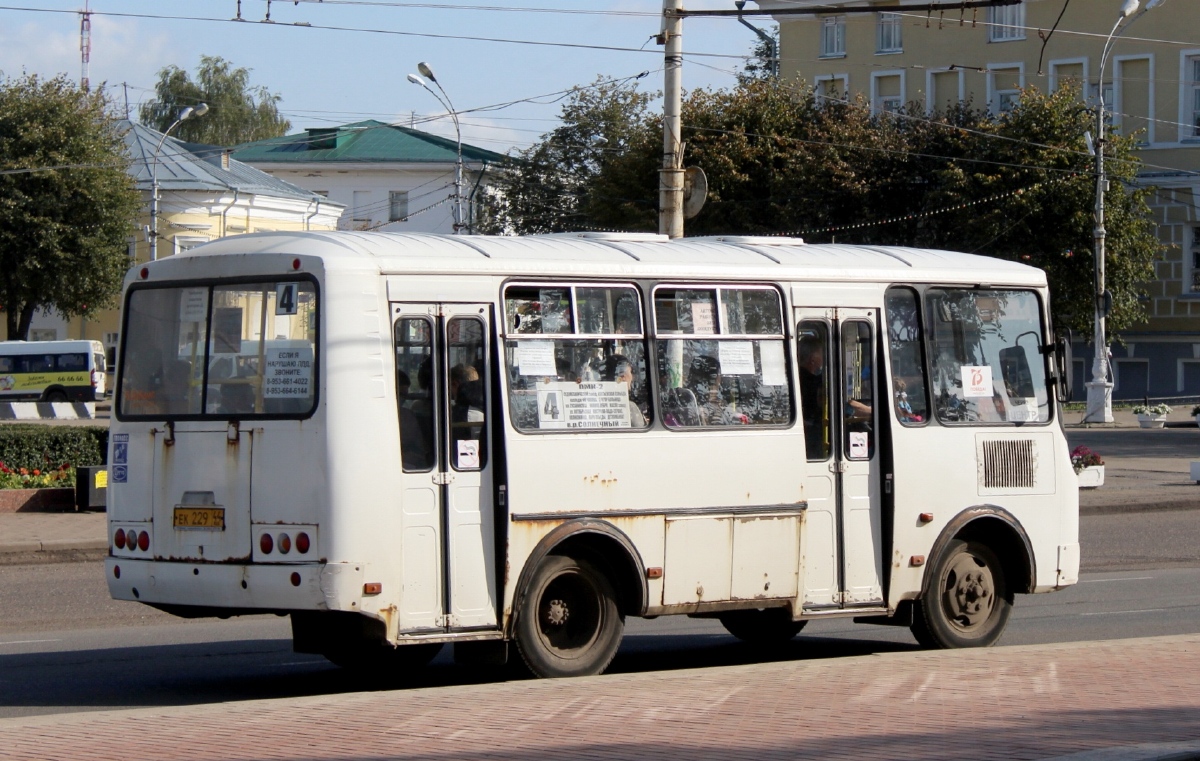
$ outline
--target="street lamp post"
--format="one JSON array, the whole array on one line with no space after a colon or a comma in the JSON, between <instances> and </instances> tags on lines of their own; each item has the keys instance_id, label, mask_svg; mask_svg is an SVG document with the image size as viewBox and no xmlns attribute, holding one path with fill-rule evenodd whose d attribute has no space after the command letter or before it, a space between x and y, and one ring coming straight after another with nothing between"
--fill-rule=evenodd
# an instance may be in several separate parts
<instances>
[{"instance_id":1,"label":"street lamp post","mask_svg":"<svg viewBox=\"0 0 1200 761\"><path fill-rule=\"evenodd\" d=\"M151 224L150 239L150 261L157 261L157 256L159 201L159 188L157 178L157 169L161 149L170 131L187 119L194 116L203 116L208 110L207 103L201 103L194 107L185 107L180 110L178 117L162 134L156 146L152 156L151 169L152 191L150 209Z\"/></svg>"},{"instance_id":2,"label":"street lamp post","mask_svg":"<svg viewBox=\"0 0 1200 761\"><path fill-rule=\"evenodd\" d=\"M1123 23L1137 11L1141 0L1125 0L1118 17L1106 39L1099 65L1096 118L1095 162L1096 176L1094 246L1095 268L1094 323L1092 380L1087 383L1087 404L1084 421L1090 423L1113 423L1112 406L1113 383L1108 379L1109 371L1108 348L1106 334L1106 318L1108 306L1105 277L1106 241L1105 216L1105 196L1108 186L1104 163L1105 131L1104 72L1113 44L1141 15L1161 4L1165 0L1150 0L1145 9L1122 27Z\"/></svg>"},{"instance_id":3,"label":"street lamp post","mask_svg":"<svg viewBox=\"0 0 1200 761\"><path fill-rule=\"evenodd\" d=\"M463 192L463 164L461 130L458 115L451 102L448 95L437 79L431 67L425 62L418 62L418 69L421 75L411 74L407 76L408 81L420 86L433 95L448 112L452 119L455 128L457 153L455 169L454 192L454 215L453 230L455 234L460 234L465 227L463 208L464 197ZM433 82L437 87L440 95L428 86L426 79Z\"/></svg>"}]
</instances>

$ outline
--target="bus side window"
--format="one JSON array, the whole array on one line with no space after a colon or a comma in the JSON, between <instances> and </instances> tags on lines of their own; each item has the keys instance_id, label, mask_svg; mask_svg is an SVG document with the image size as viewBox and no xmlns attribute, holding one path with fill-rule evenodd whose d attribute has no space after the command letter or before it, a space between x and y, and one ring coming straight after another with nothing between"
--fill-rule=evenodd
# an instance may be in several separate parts
<instances>
[{"instance_id":1,"label":"bus side window","mask_svg":"<svg viewBox=\"0 0 1200 761\"><path fill-rule=\"evenodd\" d=\"M800 401L808 461L825 461L831 456L829 402L829 375L826 371L826 359L829 355L829 327L827 323L815 320L800 322L798 329L798 361L800 376Z\"/></svg>"},{"instance_id":2,"label":"bus side window","mask_svg":"<svg viewBox=\"0 0 1200 761\"><path fill-rule=\"evenodd\" d=\"M928 421L929 415L922 347L923 341L917 294L910 288L890 288L886 297L886 322L891 371L894 414L897 420L904 425L921 425Z\"/></svg>"},{"instance_id":3,"label":"bus side window","mask_svg":"<svg viewBox=\"0 0 1200 761\"><path fill-rule=\"evenodd\" d=\"M400 318L395 325L395 348L397 380L397 399L400 430L402 467L407 472L422 472L433 468L436 459L435 434L434 372L432 354L432 325L427 318Z\"/></svg>"},{"instance_id":4,"label":"bus side window","mask_svg":"<svg viewBox=\"0 0 1200 761\"><path fill-rule=\"evenodd\" d=\"M14 365L13 358L9 357L0 357L0 373L10 373L14 372Z\"/></svg>"}]
</instances>

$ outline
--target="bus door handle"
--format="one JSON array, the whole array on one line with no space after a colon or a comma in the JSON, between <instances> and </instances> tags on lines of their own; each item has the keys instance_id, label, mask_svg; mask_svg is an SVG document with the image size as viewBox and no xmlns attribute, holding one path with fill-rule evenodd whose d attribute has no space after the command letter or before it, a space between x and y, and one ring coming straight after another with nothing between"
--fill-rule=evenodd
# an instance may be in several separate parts
<instances>
[{"instance_id":1,"label":"bus door handle","mask_svg":"<svg viewBox=\"0 0 1200 761\"><path fill-rule=\"evenodd\" d=\"M455 475L450 472L433 473L432 480L435 485L448 485L453 482Z\"/></svg>"},{"instance_id":2,"label":"bus door handle","mask_svg":"<svg viewBox=\"0 0 1200 761\"><path fill-rule=\"evenodd\" d=\"M842 460L834 460L829 463L829 471L835 473L845 473L847 470L847 463Z\"/></svg>"}]
</instances>

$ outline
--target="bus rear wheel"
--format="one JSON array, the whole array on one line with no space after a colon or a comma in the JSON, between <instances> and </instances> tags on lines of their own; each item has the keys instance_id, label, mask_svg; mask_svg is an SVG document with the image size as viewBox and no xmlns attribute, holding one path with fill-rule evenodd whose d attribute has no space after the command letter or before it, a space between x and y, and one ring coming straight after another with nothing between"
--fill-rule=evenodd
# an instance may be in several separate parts
<instances>
[{"instance_id":1,"label":"bus rear wheel","mask_svg":"<svg viewBox=\"0 0 1200 761\"><path fill-rule=\"evenodd\" d=\"M778 645L789 641L796 636L805 625L806 621L794 621L788 608L779 607L750 610L740 610L721 613L718 617L721 623L730 634L744 642L760 645Z\"/></svg>"},{"instance_id":2,"label":"bus rear wheel","mask_svg":"<svg viewBox=\"0 0 1200 761\"><path fill-rule=\"evenodd\" d=\"M552 555L546 557L538 567L521 602L516 623L516 641L524 662L536 676L553 678L601 674L616 654L622 636L624 623L612 585L605 575L587 561L567 556Z\"/></svg>"},{"instance_id":3,"label":"bus rear wheel","mask_svg":"<svg viewBox=\"0 0 1200 761\"><path fill-rule=\"evenodd\" d=\"M59 390L48 391L45 397L45 402L57 403L67 402L67 396L63 391Z\"/></svg>"},{"instance_id":4,"label":"bus rear wheel","mask_svg":"<svg viewBox=\"0 0 1200 761\"><path fill-rule=\"evenodd\" d=\"M952 540L931 572L930 581L921 600L915 605L912 632L919 643L926 648L958 648L991 646L999 639L1011 614L1012 595L1008 588L1002 565L993 551L984 544L972 541Z\"/></svg>"}]
</instances>

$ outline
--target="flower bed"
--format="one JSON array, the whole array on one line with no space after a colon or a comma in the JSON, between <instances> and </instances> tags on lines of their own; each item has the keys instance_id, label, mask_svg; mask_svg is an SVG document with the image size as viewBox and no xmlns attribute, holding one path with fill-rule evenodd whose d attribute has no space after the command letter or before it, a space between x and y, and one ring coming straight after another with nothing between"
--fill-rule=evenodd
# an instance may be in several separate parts
<instances>
[{"instance_id":1,"label":"flower bed","mask_svg":"<svg viewBox=\"0 0 1200 761\"><path fill-rule=\"evenodd\" d=\"M71 511L75 509L75 490L71 488L46 488L42 489L0 489L0 513L21 512L60 512Z\"/></svg>"}]
</instances>

